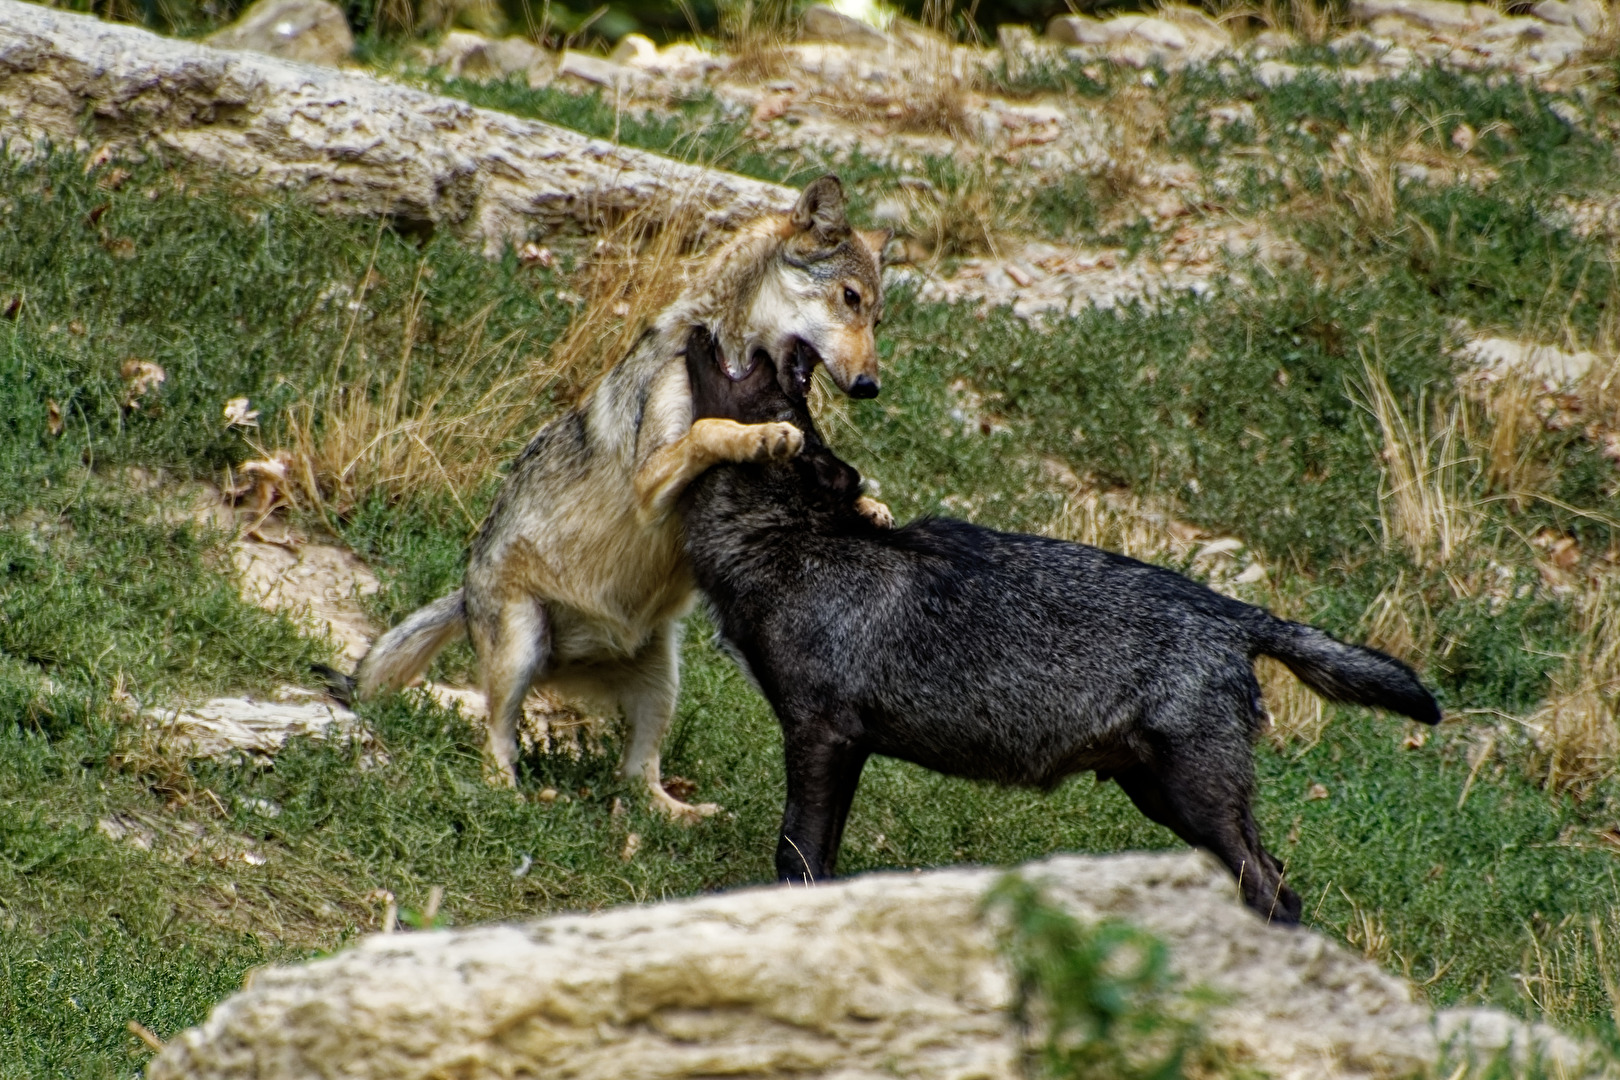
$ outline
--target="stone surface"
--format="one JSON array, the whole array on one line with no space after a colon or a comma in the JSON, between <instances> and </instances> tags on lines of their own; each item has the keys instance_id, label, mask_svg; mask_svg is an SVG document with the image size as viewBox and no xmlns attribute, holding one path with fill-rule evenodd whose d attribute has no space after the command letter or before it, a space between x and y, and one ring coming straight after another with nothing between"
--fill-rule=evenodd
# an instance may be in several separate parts
<instances>
[{"instance_id":1,"label":"stone surface","mask_svg":"<svg viewBox=\"0 0 1620 1080\"><path fill-rule=\"evenodd\" d=\"M507 78L515 74L525 75L531 86L545 85L555 72L557 61L555 56L541 46L520 37L492 38L466 31L453 31L445 36L436 47L420 49L420 58L426 66L442 68L448 76L483 80Z\"/></svg>"},{"instance_id":2,"label":"stone surface","mask_svg":"<svg viewBox=\"0 0 1620 1080\"><path fill-rule=\"evenodd\" d=\"M360 598L377 592L379 583L367 566L345 547L315 543L271 543L242 537L233 545L233 557L244 599L268 610L282 611L316 632L326 632L348 660L357 661L369 646L373 628L360 605Z\"/></svg>"},{"instance_id":3,"label":"stone surface","mask_svg":"<svg viewBox=\"0 0 1620 1080\"><path fill-rule=\"evenodd\" d=\"M891 43L889 37L876 27L843 14L826 5L814 4L805 9L801 20L800 35L801 40L826 42L864 48L887 48Z\"/></svg>"},{"instance_id":4,"label":"stone surface","mask_svg":"<svg viewBox=\"0 0 1620 1080\"><path fill-rule=\"evenodd\" d=\"M610 88L622 88L641 79L641 74L635 69L612 60L570 50L565 52L558 67L558 74L578 79L589 84Z\"/></svg>"},{"instance_id":5,"label":"stone surface","mask_svg":"<svg viewBox=\"0 0 1620 1080\"><path fill-rule=\"evenodd\" d=\"M288 60L336 67L347 59L354 49L354 39L342 10L328 0L256 0L233 24L205 38L206 43L217 48L252 50Z\"/></svg>"},{"instance_id":6,"label":"stone surface","mask_svg":"<svg viewBox=\"0 0 1620 1080\"><path fill-rule=\"evenodd\" d=\"M143 715L147 728L158 746L176 748L188 756L221 759L243 753L269 758L279 751L289 737L333 738L365 737L356 715L348 710L288 687L288 696L305 696L303 701L264 702L244 697L215 698L201 705L147 709Z\"/></svg>"},{"instance_id":7,"label":"stone surface","mask_svg":"<svg viewBox=\"0 0 1620 1080\"><path fill-rule=\"evenodd\" d=\"M201 1026L179 1035L147 1068L150 1080L342 1076L355 1080L455 1077L568 1076L575 1080L787 1075L862 1080L901 1077L990 1080L1018 1077L1017 1037L1005 1010L1011 989L981 907L1000 870L956 869L911 875L878 875L812 888L767 888L523 924L369 938L335 956L295 967L259 970ZM1232 879L1204 855L1187 853L1055 858L1021 870L1081 919L1120 918L1150 930L1168 942L1173 963L1186 979L1225 995L1208 1025L1214 1039L1279 1080L1406 1075L1432 1064L1438 1051L1433 1017L1400 980L1311 931L1270 928L1238 904ZM1537 1032L1492 1010L1469 1010L1469 1022L1535 1042ZM1580 1048L1546 1037L1541 1045L1577 1056Z\"/></svg>"},{"instance_id":8,"label":"stone surface","mask_svg":"<svg viewBox=\"0 0 1620 1080\"><path fill-rule=\"evenodd\" d=\"M1353 17L1366 23L1385 16L1391 16L1433 31L1463 31L1483 21L1467 5L1446 0L1351 0L1350 11Z\"/></svg>"},{"instance_id":9,"label":"stone surface","mask_svg":"<svg viewBox=\"0 0 1620 1080\"><path fill-rule=\"evenodd\" d=\"M656 217L668 212L677 200L696 199L710 230L727 229L764 211L789 208L796 194L788 189L610 144L563 128L472 106L356 73L315 68L249 52L225 51L15 0L0 0L0 137L53 141L109 154L153 145L209 168L267 185L290 187L334 209L447 227L483 238L489 251L551 229L590 229L629 210L645 209Z\"/></svg>"},{"instance_id":10,"label":"stone surface","mask_svg":"<svg viewBox=\"0 0 1620 1080\"><path fill-rule=\"evenodd\" d=\"M1600 357L1589 351L1570 352L1556 347L1498 337L1479 337L1468 342L1460 350L1460 355L1489 375L1499 377L1514 375L1532 377L1554 386L1565 386L1579 381L1596 365L1602 362Z\"/></svg>"}]
</instances>

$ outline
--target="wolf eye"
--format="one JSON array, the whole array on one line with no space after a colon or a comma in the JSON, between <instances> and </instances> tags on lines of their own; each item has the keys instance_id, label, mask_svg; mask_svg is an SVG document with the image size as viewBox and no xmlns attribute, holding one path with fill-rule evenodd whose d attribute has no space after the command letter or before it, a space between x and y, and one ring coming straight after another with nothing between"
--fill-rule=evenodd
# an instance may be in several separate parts
<instances>
[{"instance_id":1,"label":"wolf eye","mask_svg":"<svg viewBox=\"0 0 1620 1080\"><path fill-rule=\"evenodd\" d=\"M853 310L859 312L861 296L854 290L845 286L844 293L844 299L847 305Z\"/></svg>"}]
</instances>

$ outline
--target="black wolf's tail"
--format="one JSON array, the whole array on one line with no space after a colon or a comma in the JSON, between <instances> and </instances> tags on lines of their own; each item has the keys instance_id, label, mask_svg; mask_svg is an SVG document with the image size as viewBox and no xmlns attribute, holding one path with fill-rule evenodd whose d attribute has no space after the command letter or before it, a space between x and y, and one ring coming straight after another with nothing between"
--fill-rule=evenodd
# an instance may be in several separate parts
<instances>
[{"instance_id":1,"label":"black wolf's tail","mask_svg":"<svg viewBox=\"0 0 1620 1080\"><path fill-rule=\"evenodd\" d=\"M1318 628L1266 615L1255 629L1257 652L1279 659L1310 688L1328 700L1388 709L1429 725L1439 724L1442 715L1437 702L1409 665L1376 649L1344 643Z\"/></svg>"},{"instance_id":2,"label":"black wolf's tail","mask_svg":"<svg viewBox=\"0 0 1620 1080\"><path fill-rule=\"evenodd\" d=\"M325 682L330 696L346 707L352 707L354 699L355 681L354 677L343 673L325 664L316 663L310 665L311 671Z\"/></svg>"}]
</instances>

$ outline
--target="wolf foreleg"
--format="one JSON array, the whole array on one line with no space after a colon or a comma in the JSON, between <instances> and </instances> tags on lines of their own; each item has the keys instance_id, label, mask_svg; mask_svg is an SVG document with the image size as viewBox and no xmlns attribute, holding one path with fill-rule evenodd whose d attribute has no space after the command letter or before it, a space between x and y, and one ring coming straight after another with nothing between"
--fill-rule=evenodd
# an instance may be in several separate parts
<instances>
[{"instance_id":1,"label":"wolf foreleg","mask_svg":"<svg viewBox=\"0 0 1620 1080\"><path fill-rule=\"evenodd\" d=\"M721 418L704 418L696 420L682 438L654 452L637 472L634 482L639 509L644 519L651 519L668 512L688 485L710 467L723 462L747 462L791 459L802 449L804 436L798 426L785 422L743 424Z\"/></svg>"}]
</instances>

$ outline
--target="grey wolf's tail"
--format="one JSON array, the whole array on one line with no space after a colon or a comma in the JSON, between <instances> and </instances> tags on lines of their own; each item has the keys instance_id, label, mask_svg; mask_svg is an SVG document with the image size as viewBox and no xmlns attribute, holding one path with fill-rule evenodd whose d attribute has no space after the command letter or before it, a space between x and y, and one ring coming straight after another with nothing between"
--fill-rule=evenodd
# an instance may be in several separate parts
<instances>
[{"instance_id":1,"label":"grey wolf's tail","mask_svg":"<svg viewBox=\"0 0 1620 1080\"><path fill-rule=\"evenodd\" d=\"M1312 690L1329 700L1380 708L1395 712L1433 726L1441 721L1441 711L1433 696L1408 664L1372 648L1347 644L1314 627L1277 618L1268 614L1255 633L1259 652L1280 660Z\"/></svg>"},{"instance_id":2,"label":"grey wolf's tail","mask_svg":"<svg viewBox=\"0 0 1620 1080\"><path fill-rule=\"evenodd\" d=\"M369 698L382 691L402 688L423 672L445 646L465 632L466 619L463 589L458 590L416 611L377 640L360 662L352 677L328 669L316 671L326 678L334 697L346 704Z\"/></svg>"}]
</instances>

